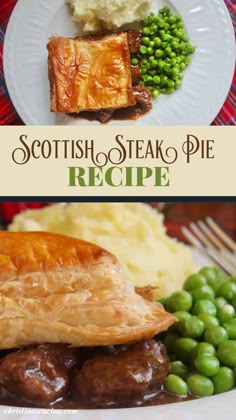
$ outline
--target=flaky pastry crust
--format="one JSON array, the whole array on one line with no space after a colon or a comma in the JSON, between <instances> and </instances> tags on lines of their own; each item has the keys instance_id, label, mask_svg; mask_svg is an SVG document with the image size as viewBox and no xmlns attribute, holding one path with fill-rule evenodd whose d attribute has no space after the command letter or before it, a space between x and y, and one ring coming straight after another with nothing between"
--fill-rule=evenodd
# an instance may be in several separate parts
<instances>
[{"instance_id":1,"label":"flaky pastry crust","mask_svg":"<svg viewBox=\"0 0 236 420\"><path fill-rule=\"evenodd\" d=\"M116 109L131 106L136 103L132 88L132 82L130 62L130 54L127 33L123 33L106 35L100 37L78 38L73 39L61 37L51 37L47 45L48 53L48 63L50 87L51 107L51 112L77 113L84 111L97 111L103 109Z\"/></svg>"},{"instance_id":2,"label":"flaky pastry crust","mask_svg":"<svg viewBox=\"0 0 236 420\"><path fill-rule=\"evenodd\" d=\"M157 333L168 328L175 320L174 316L165 312L160 304L146 300L136 293L134 287L126 278L116 257L99 247L87 242L62 235L43 232L0 232L0 349L8 349L38 343L67 343L73 346L95 346L128 343L150 338Z\"/></svg>"}]
</instances>

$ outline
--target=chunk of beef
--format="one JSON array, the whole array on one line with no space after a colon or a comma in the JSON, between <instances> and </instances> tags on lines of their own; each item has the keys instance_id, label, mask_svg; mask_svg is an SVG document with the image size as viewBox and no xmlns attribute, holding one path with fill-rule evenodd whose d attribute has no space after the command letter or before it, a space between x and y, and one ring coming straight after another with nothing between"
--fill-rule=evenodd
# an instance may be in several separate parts
<instances>
[{"instance_id":1,"label":"chunk of beef","mask_svg":"<svg viewBox=\"0 0 236 420\"><path fill-rule=\"evenodd\" d=\"M103 109L105 110L98 111L97 114L97 118L101 123L105 123L108 122L111 118L114 112L114 109Z\"/></svg>"},{"instance_id":2,"label":"chunk of beef","mask_svg":"<svg viewBox=\"0 0 236 420\"><path fill-rule=\"evenodd\" d=\"M129 30L128 33L128 38L130 53L136 53L139 51L141 44L141 31L137 30Z\"/></svg>"},{"instance_id":3,"label":"chunk of beef","mask_svg":"<svg viewBox=\"0 0 236 420\"><path fill-rule=\"evenodd\" d=\"M82 397L98 405L113 402L118 403L137 400L145 395L157 393L160 389L168 372L168 359L164 345L151 339L150 341L122 347L115 353L109 351L110 354L99 354L95 355L84 363L81 370L76 374L74 392L78 397Z\"/></svg>"},{"instance_id":4,"label":"chunk of beef","mask_svg":"<svg viewBox=\"0 0 236 420\"><path fill-rule=\"evenodd\" d=\"M59 345L39 345L38 347L24 350L21 350L11 353L3 358L0 363L0 383L9 393L28 400L36 400L49 403L64 395L68 388L69 382L69 371L78 364L77 351L66 346L58 344Z\"/></svg>"},{"instance_id":5,"label":"chunk of beef","mask_svg":"<svg viewBox=\"0 0 236 420\"><path fill-rule=\"evenodd\" d=\"M133 90L136 102L140 103L142 105L148 105L152 106L152 97L151 93L143 84L139 84L133 88Z\"/></svg>"}]
</instances>

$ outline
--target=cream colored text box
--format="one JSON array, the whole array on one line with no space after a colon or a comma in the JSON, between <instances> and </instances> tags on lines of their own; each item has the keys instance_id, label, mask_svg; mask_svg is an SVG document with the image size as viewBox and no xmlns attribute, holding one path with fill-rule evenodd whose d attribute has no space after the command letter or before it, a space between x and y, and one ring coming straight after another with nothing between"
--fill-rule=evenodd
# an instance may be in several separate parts
<instances>
[{"instance_id":1,"label":"cream colored text box","mask_svg":"<svg viewBox=\"0 0 236 420\"><path fill-rule=\"evenodd\" d=\"M1 178L0 196L46 196L95 197L166 196L200 196L204 197L221 196L236 196L235 178L236 132L234 127L160 127L156 126L142 127L123 126L75 127L40 127L23 126L19 127L0 127Z\"/></svg>"}]
</instances>

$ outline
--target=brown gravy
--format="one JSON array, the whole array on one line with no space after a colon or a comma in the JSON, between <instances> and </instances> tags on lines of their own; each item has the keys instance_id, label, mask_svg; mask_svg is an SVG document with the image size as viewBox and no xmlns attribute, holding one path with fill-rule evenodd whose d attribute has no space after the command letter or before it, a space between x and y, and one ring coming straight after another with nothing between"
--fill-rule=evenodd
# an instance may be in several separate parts
<instances>
[{"instance_id":1,"label":"brown gravy","mask_svg":"<svg viewBox=\"0 0 236 420\"><path fill-rule=\"evenodd\" d=\"M110 117L107 122L111 120L127 120L134 121L148 113L152 108L152 104L151 102L144 105L144 104L137 103L136 105L129 107L125 108L121 108L113 111L111 116ZM85 119L89 121L100 121L99 114L100 113L88 111L82 111L81 113L77 114L70 114L70 117L71 116L78 119Z\"/></svg>"},{"instance_id":2,"label":"brown gravy","mask_svg":"<svg viewBox=\"0 0 236 420\"><path fill-rule=\"evenodd\" d=\"M196 397L189 395L186 397L181 397L176 395L170 394L164 391L160 391L157 395L149 397L150 398L145 397L141 400L133 402L129 402L120 404L116 403L112 403L101 405L95 405L90 402L83 400L76 400L69 397L64 399L60 399L53 403L48 404L40 402L40 403L29 401L19 398L13 396L9 394L2 388L0 388L0 405L18 407L37 408L48 409L46 408L63 409L111 409L143 407L159 405L175 403L196 399Z\"/></svg>"}]
</instances>

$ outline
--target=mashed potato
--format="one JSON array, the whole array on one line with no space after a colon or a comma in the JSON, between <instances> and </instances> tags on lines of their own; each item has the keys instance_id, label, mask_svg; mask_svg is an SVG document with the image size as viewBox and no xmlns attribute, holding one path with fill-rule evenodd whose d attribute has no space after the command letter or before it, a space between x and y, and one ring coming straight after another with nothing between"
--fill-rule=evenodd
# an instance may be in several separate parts
<instances>
[{"instance_id":1,"label":"mashed potato","mask_svg":"<svg viewBox=\"0 0 236 420\"><path fill-rule=\"evenodd\" d=\"M38 210L28 210L16 216L9 227L9 231L20 231L41 230L64 234L82 239L98 244L116 255L124 266L129 278L135 286L142 287L149 285L159 288L159 296L167 296L175 290L181 289L183 282L188 275L196 270L190 250L183 244L167 236L163 222L163 215L159 213L148 205L140 203L81 203L79 204L57 204Z\"/></svg>"},{"instance_id":2,"label":"mashed potato","mask_svg":"<svg viewBox=\"0 0 236 420\"><path fill-rule=\"evenodd\" d=\"M152 0L75 0L66 0L66 2L70 4L73 9L73 18L75 21L84 23L84 32L98 32L103 29L108 29L108 30L120 27L125 24L144 19L149 13Z\"/></svg>"}]
</instances>

